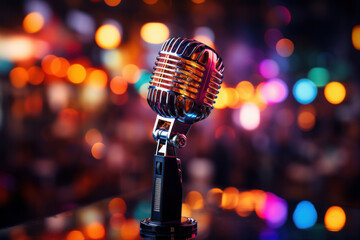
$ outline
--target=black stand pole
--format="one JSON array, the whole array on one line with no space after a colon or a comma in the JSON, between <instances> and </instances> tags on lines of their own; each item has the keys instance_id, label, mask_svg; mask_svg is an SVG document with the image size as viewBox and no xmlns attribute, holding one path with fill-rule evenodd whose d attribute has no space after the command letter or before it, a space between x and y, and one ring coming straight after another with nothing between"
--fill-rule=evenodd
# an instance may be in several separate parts
<instances>
[{"instance_id":1,"label":"black stand pole","mask_svg":"<svg viewBox=\"0 0 360 240\"><path fill-rule=\"evenodd\" d=\"M152 201L151 218L142 220L140 224L140 232L142 237L146 239L190 239L196 236L197 230L197 222L191 218L181 217L182 197L182 187L181 183L182 181L180 160L175 157L167 157L158 155L154 155L154 162L153 184L152 197Z\"/></svg>"}]
</instances>

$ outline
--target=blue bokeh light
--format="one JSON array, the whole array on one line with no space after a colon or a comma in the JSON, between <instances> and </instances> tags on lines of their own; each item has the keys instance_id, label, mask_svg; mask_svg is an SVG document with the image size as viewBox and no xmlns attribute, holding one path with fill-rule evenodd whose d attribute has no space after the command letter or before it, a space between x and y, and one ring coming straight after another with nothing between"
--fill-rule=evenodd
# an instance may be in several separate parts
<instances>
[{"instance_id":1,"label":"blue bokeh light","mask_svg":"<svg viewBox=\"0 0 360 240\"><path fill-rule=\"evenodd\" d=\"M316 223L317 217L317 212L314 206L311 202L307 201L301 201L296 207L294 212L293 215L293 221L297 228L302 229L306 229L311 227Z\"/></svg>"},{"instance_id":2,"label":"blue bokeh light","mask_svg":"<svg viewBox=\"0 0 360 240\"><path fill-rule=\"evenodd\" d=\"M316 86L311 80L307 79L303 78L305 79L301 79L296 82L293 88L293 93L295 98L299 103L303 104L307 104L312 102L315 98L317 94L317 88Z\"/></svg>"}]
</instances>

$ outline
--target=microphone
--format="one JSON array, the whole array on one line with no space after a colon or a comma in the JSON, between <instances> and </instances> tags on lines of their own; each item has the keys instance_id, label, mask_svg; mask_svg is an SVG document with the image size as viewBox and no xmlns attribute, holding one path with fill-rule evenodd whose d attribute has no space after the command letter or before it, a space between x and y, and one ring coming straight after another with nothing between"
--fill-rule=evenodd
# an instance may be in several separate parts
<instances>
[{"instance_id":1,"label":"microphone","mask_svg":"<svg viewBox=\"0 0 360 240\"><path fill-rule=\"evenodd\" d=\"M181 161L176 156L176 148L183 148L186 144L186 136L192 124L208 117L213 107L222 82L224 67L222 59L213 49L198 41L179 37L167 39L162 46L156 59L154 70L148 90L147 100L149 105L157 115L153 131L153 137L157 144L156 152L154 156L154 164L152 198L151 218L142 220L140 224L140 232L142 237L152 239L158 237L171 237L190 238L197 235L197 221L187 217L181 217L182 197L182 178Z\"/></svg>"}]
</instances>

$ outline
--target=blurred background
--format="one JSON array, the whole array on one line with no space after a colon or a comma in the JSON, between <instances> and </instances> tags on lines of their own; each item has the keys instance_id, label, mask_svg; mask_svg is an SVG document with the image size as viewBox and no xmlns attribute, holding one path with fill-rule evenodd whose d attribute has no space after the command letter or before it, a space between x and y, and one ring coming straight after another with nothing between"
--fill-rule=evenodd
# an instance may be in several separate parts
<instances>
[{"instance_id":1,"label":"blurred background","mask_svg":"<svg viewBox=\"0 0 360 240\"><path fill-rule=\"evenodd\" d=\"M237 196L245 191L253 198L267 192L269 199L299 202L304 200L342 208L356 208L360 206L360 121L360 81L360 3L356 1L333 1L315 0L298 2L275 0L229 1L215 0L67 0L4 0L0 5L0 228L27 220L47 216L117 195L151 189L154 144L152 130L156 115L146 103L147 88L156 56L163 42L170 37L179 36L196 39L214 48L224 60L225 69L223 85L212 113L206 120L194 124L189 134L186 149L179 151L184 170L184 209L199 209L203 198L223 193L221 207L232 210L249 195ZM241 217L249 210L240 208L236 209Z\"/></svg>"}]
</instances>

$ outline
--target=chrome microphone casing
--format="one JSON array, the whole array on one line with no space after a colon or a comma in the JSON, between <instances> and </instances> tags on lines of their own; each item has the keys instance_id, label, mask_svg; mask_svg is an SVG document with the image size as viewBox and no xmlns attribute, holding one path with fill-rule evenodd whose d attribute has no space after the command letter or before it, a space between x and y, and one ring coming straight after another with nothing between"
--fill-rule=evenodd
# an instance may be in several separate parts
<instances>
[{"instance_id":1,"label":"chrome microphone casing","mask_svg":"<svg viewBox=\"0 0 360 240\"><path fill-rule=\"evenodd\" d=\"M150 82L147 100L151 108L159 115L166 118L175 118L179 121L187 124L191 124L204 119L210 114L218 94L222 81L224 68L222 59L219 56L213 49L198 41L179 37L168 39L162 46L160 50L155 65L153 75Z\"/></svg>"}]
</instances>

